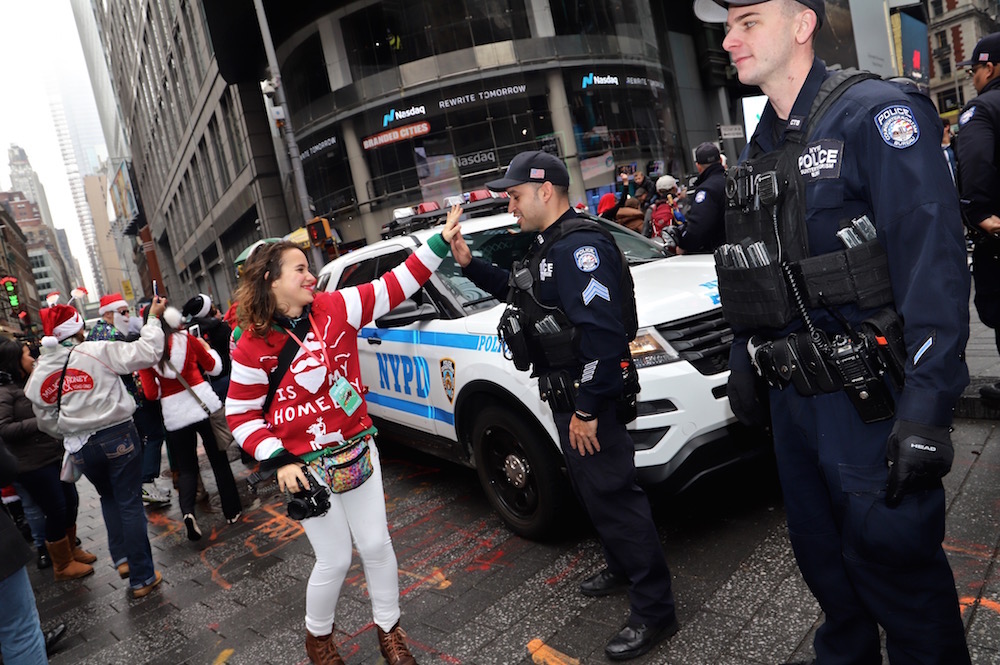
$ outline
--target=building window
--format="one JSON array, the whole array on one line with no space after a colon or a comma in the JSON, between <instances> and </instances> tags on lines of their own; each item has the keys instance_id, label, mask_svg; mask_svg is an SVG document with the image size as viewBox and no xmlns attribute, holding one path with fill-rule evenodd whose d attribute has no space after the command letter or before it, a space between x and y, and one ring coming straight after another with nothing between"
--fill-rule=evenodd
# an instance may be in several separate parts
<instances>
[{"instance_id":1,"label":"building window","mask_svg":"<svg viewBox=\"0 0 1000 665\"><path fill-rule=\"evenodd\" d=\"M321 38L318 33L308 38L291 53L281 68L285 73L282 83L285 87L289 108L296 110L303 109L330 92L329 77L326 70Z\"/></svg>"},{"instance_id":2,"label":"building window","mask_svg":"<svg viewBox=\"0 0 1000 665\"><path fill-rule=\"evenodd\" d=\"M939 61L939 73L940 77L947 77L951 75L952 71L951 62L949 58L945 58L940 60Z\"/></svg>"},{"instance_id":3,"label":"building window","mask_svg":"<svg viewBox=\"0 0 1000 665\"><path fill-rule=\"evenodd\" d=\"M947 111L959 109L963 107L965 103L964 96L964 90L961 86L956 89L950 89L937 94L937 105L939 112L943 113Z\"/></svg>"},{"instance_id":4,"label":"building window","mask_svg":"<svg viewBox=\"0 0 1000 665\"><path fill-rule=\"evenodd\" d=\"M220 104L222 113L226 124L227 136L231 153L233 157L234 166L237 173L242 170L246 163L246 159L242 142L242 134L239 123L235 110L235 101L232 95L232 90L227 91Z\"/></svg>"},{"instance_id":5,"label":"building window","mask_svg":"<svg viewBox=\"0 0 1000 665\"><path fill-rule=\"evenodd\" d=\"M937 16L943 14L943 4L942 0L931 0L930 4L931 8L931 16Z\"/></svg>"},{"instance_id":6,"label":"building window","mask_svg":"<svg viewBox=\"0 0 1000 665\"><path fill-rule=\"evenodd\" d=\"M229 162L226 158L219 127L217 117L214 113L208 124L207 131L212 147L215 159L217 172L219 177L221 188L223 190L227 189L231 181L231 175Z\"/></svg>"}]
</instances>

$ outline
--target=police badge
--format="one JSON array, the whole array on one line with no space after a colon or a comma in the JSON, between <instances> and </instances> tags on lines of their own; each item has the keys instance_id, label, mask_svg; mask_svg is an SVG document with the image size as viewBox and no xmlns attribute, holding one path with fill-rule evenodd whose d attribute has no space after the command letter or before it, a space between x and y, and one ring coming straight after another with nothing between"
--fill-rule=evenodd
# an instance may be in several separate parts
<instances>
[{"instance_id":1,"label":"police badge","mask_svg":"<svg viewBox=\"0 0 1000 665\"><path fill-rule=\"evenodd\" d=\"M453 360L449 358L445 358L440 361L440 368L444 391L450 403L453 402L455 387L455 364Z\"/></svg>"}]
</instances>

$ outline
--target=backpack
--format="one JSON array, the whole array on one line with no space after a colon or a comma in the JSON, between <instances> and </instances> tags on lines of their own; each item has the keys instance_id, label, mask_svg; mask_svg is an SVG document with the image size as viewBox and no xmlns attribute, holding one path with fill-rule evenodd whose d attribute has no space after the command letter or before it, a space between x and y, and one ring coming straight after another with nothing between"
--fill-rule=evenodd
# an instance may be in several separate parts
<instances>
[{"instance_id":1,"label":"backpack","mask_svg":"<svg viewBox=\"0 0 1000 665\"><path fill-rule=\"evenodd\" d=\"M659 237L664 229L674 224L675 220L675 211L670 199L659 203L654 208L651 215L651 237Z\"/></svg>"}]
</instances>

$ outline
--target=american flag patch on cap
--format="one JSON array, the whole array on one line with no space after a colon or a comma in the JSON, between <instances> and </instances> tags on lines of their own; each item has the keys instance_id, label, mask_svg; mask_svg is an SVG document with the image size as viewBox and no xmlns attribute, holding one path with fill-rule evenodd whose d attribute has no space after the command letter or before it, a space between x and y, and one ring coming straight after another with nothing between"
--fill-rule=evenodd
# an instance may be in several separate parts
<instances>
[{"instance_id":1,"label":"american flag patch on cap","mask_svg":"<svg viewBox=\"0 0 1000 665\"><path fill-rule=\"evenodd\" d=\"M531 168L529 174L529 178L534 179L543 179L545 176L545 170L538 168Z\"/></svg>"},{"instance_id":2,"label":"american flag patch on cap","mask_svg":"<svg viewBox=\"0 0 1000 665\"><path fill-rule=\"evenodd\" d=\"M989 53L981 53L979 56L979 60L984 62L989 61Z\"/></svg>"}]
</instances>

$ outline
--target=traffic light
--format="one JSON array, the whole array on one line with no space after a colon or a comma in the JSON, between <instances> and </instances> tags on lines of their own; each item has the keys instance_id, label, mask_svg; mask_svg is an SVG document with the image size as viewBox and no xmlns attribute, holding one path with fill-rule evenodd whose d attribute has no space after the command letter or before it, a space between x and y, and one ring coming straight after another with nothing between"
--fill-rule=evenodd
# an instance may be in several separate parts
<instances>
[{"instance_id":1,"label":"traffic light","mask_svg":"<svg viewBox=\"0 0 1000 665\"><path fill-rule=\"evenodd\" d=\"M306 227L310 243L316 246L324 246L331 237L331 231L328 219L317 217L307 223Z\"/></svg>"},{"instance_id":2,"label":"traffic light","mask_svg":"<svg viewBox=\"0 0 1000 665\"><path fill-rule=\"evenodd\" d=\"M20 307L19 297L17 287L17 279L11 276L7 276L0 279L0 286L2 286L4 295L8 298L11 308L15 310L19 309Z\"/></svg>"}]
</instances>

